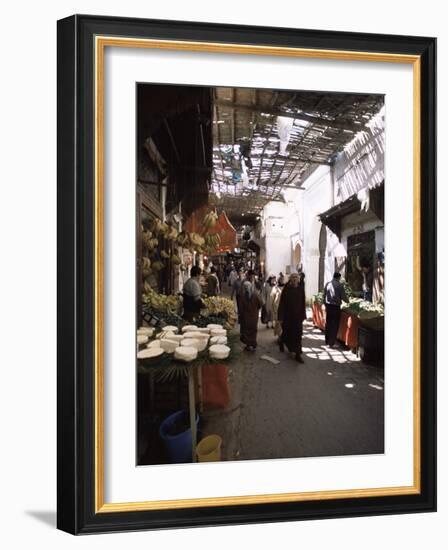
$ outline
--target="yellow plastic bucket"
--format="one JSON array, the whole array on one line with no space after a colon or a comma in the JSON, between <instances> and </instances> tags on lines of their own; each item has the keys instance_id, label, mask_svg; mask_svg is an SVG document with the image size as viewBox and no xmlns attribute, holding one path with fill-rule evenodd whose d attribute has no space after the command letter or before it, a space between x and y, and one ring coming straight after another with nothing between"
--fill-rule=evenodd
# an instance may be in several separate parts
<instances>
[{"instance_id":1,"label":"yellow plastic bucket","mask_svg":"<svg viewBox=\"0 0 448 550\"><path fill-rule=\"evenodd\" d=\"M196 450L198 462L206 462L221 461L221 450L222 440L220 436L216 435L209 435L202 439L197 446Z\"/></svg>"}]
</instances>

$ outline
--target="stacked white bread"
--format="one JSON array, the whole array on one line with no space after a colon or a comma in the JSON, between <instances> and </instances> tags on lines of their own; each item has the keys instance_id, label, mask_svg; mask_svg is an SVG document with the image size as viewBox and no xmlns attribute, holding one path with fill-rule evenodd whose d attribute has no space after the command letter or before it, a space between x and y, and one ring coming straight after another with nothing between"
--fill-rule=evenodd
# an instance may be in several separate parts
<instances>
[{"instance_id":1,"label":"stacked white bread","mask_svg":"<svg viewBox=\"0 0 448 550\"><path fill-rule=\"evenodd\" d=\"M208 342L209 336L209 334L196 331L190 331L192 332L188 332L184 333L184 337L187 338L197 338L206 339Z\"/></svg>"},{"instance_id":2,"label":"stacked white bread","mask_svg":"<svg viewBox=\"0 0 448 550\"><path fill-rule=\"evenodd\" d=\"M168 339L178 343L180 343L185 337L184 335L180 335L168 334L169 335L165 336L165 339Z\"/></svg>"},{"instance_id":3,"label":"stacked white bread","mask_svg":"<svg viewBox=\"0 0 448 550\"><path fill-rule=\"evenodd\" d=\"M174 332L170 331L163 330L157 334L156 338L160 339L169 337L174 336L175 336Z\"/></svg>"},{"instance_id":4,"label":"stacked white bread","mask_svg":"<svg viewBox=\"0 0 448 550\"><path fill-rule=\"evenodd\" d=\"M148 361L157 359L163 355L164 354L164 350L163 349L159 347L159 348L154 347L152 348L146 348L142 350L137 353L137 359L141 361Z\"/></svg>"},{"instance_id":5,"label":"stacked white bread","mask_svg":"<svg viewBox=\"0 0 448 550\"><path fill-rule=\"evenodd\" d=\"M190 337L186 338L181 342L181 346L189 346L194 347L200 352L205 350L207 346L208 340L209 339L203 338L188 338Z\"/></svg>"},{"instance_id":6,"label":"stacked white bread","mask_svg":"<svg viewBox=\"0 0 448 550\"><path fill-rule=\"evenodd\" d=\"M210 333L210 329L208 328L196 328L194 332L199 332L204 334L208 334ZM186 331L189 332L191 331Z\"/></svg>"},{"instance_id":7,"label":"stacked white bread","mask_svg":"<svg viewBox=\"0 0 448 550\"><path fill-rule=\"evenodd\" d=\"M187 325L181 328L183 333L190 331L195 331L199 328L195 325Z\"/></svg>"},{"instance_id":8,"label":"stacked white bread","mask_svg":"<svg viewBox=\"0 0 448 550\"><path fill-rule=\"evenodd\" d=\"M187 337L182 341L180 345L184 347L184 346L189 347L193 347L199 351L203 351L200 349L202 345L202 340L200 339L191 338Z\"/></svg>"},{"instance_id":9,"label":"stacked white bread","mask_svg":"<svg viewBox=\"0 0 448 550\"><path fill-rule=\"evenodd\" d=\"M210 344L213 345L219 344L224 345L226 345L228 340L226 336L212 336L210 339Z\"/></svg>"},{"instance_id":10,"label":"stacked white bread","mask_svg":"<svg viewBox=\"0 0 448 550\"><path fill-rule=\"evenodd\" d=\"M211 330L214 329L222 329L222 325L216 324L208 324L207 327L207 329Z\"/></svg>"},{"instance_id":11,"label":"stacked white bread","mask_svg":"<svg viewBox=\"0 0 448 550\"><path fill-rule=\"evenodd\" d=\"M160 347L165 351L168 353L174 353L175 349L179 346L178 342L171 340L167 338L163 338L161 339L160 340Z\"/></svg>"},{"instance_id":12,"label":"stacked white bread","mask_svg":"<svg viewBox=\"0 0 448 550\"><path fill-rule=\"evenodd\" d=\"M147 343L149 338L148 337L147 335L142 334L138 334L137 337L137 344L139 345L143 345Z\"/></svg>"},{"instance_id":13,"label":"stacked white bread","mask_svg":"<svg viewBox=\"0 0 448 550\"><path fill-rule=\"evenodd\" d=\"M168 326L163 327L163 331L167 332L171 332L176 334L179 330L178 327L172 325L168 325Z\"/></svg>"},{"instance_id":14,"label":"stacked white bread","mask_svg":"<svg viewBox=\"0 0 448 550\"><path fill-rule=\"evenodd\" d=\"M160 340L158 339L156 339L147 344L146 348L160 348Z\"/></svg>"},{"instance_id":15,"label":"stacked white bread","mask_svg":"<svg viewBox=\"0 0 448 550\"><path fill-rule=\"evenodd\" d=\"M175 359L186 362L190 362L196 359L197 357L198 351L195 347L185 346L180 346L175 349L174 355Z\"/></svg>"},{"instance_id":16,"label":"stacked white bread","mask_svg":"<svg viewBox=\"0 0 448 550\"><path fill-rule=\"evenodd\" d=\"M230 353L230 349L228 346L219 344L215 344L215 345L210 346L209 351L210 358L215 359L227 359Z\"/></svg>"},{"instance_id":17,"label":"stacked white bread","mask_svg":"<svg viewBox=\"0 0 448 550\"><path fill-rule=\"evenodd\" d=\"M152 327L139 327L137 330L137 335L145 335L149 337L152 337L155 329Z\"/></svg>"},{"instance_id":18,"label":"stacked white bread","mask_svg":"<svg viewBox=\"0 0 448 550\"><path fill-rule=\"evenodd\" d=\"M227 336L227 331L221 327L221 328L210 329L210 335L213 336Z\"/></svg>"}]
</instances>

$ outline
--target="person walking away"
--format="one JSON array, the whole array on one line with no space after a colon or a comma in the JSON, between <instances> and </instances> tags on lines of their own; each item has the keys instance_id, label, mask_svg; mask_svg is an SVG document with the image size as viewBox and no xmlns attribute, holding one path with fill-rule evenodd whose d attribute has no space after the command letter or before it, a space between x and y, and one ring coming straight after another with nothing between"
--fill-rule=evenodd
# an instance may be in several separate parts
<instances>
[{"instance_id":1,"label":"person walking away","mask_svg":"<svg viewBox=\"0 0 448 550\"><path fill-rule=\"evenodd\" d=\"M207 295L210 296L216 296L220 294L220 287L219 280L216 273L216 269L213 265L210 270L210 274L208 275L206 280L207 284Z\"/></svg>"},{"instance_id":2,"label":"person walking away","mask_svg":"<svg viewBox=\"0 0 448 550\"><path fill-rule=\"evenodd\" d=\"M233 268L233 262L229 262L231 263L227 263L224 269L224 282L227 282L229 275Z\"/></svg>"},{"instance_id":3,"label":"person walking away","mask_svg":"<svg viewBox=\"0 0 448 550\"><path fill-rule=\"evenodd\" d=\"M272 315L273 319L274 335L280 338L281 332L282 331L281 327L281 323L279 322L278 315L280 301L282 293L284 287L280 288L277 283L275 287L275 293L273 297L272 306Z\"/></svg>"},{"instance_id":4,"label":"person walking away","mask_svg":"<svg viewBox=\"0 0 448 550\"><path fill-rule=\"evenodd\" d=\"M183 288L183 318L189 321L193 321L200 314L200 310L205 306L201 299L202 291L200 283L201 269L197 266L193 266L191 269L190 277L186 282Z\"/></svg>"},{"instance_id":5,"label":"person walking away","mask_svg":"<svg viewBox=\"0 0 448 550\"><path fill-rule=\"evenodd\" d=\"M372 301L373 291L373 272L370 267L369 263L365 263L361 268L361 272L363 280L362 287L363 299L367 301Z\"/></svg>"},{"instance_id":6,"label":"person walking away","mask_svg":"<svg viewBox=\"0 0 448 550\"><path fill-rule=\"evenodd\" d=\"M286 283L284 274L281 271L279 274L278 281L278 285L280 288L284 287Z\"/></svg>"},{"instance_id":7,"label":"person walking away","mask_svg":"<svg viewBox=\"0 0 448 550\"><path fill-rule=\"evenodd\" d=\"M257 333L259 313L262 303L261 297L255 286L255 274L253 270L249 270L245 279L240 288L238 302L240 322L240 339L245 345L247 351L255 351L257 344Z\"/></svg>"},{"instance_id":8,"label":"person walking away","mask_svg":"<svg viewBox=\"0 0 448 550\"><path fill-rule=\"evenodd\" d=\"M218 279L220 287L220 289L222 288L223 278L224 276L223 271L223 267L221 263L218 263L218 265L216 271L216 275Z\"/></svg>"},{"instance_id":9,"label":"person walking away","mask_svg":"<svg viewBox=\"0 0 448 550\"><path fill-rule=\"evenodd\" d=\"M284 352L284 345L286 345L289 352L295 353L295 358L299 363L303 363L302 355L302 345L303 323L306 317L306 312L304 283L297 273L292 273L289 278L288 282L283 289L280 300L278 314L278 319L281 324L282 332L279 338L279 345L280 351Z\"/></svg>"},{"instance_id":10,"label":"person walking away","mask_svg":"<svg viewBox=\"0 0 448 550\"><path fill-rule=\"evenodd\" d=\"M340 319L340 309L342 301L348 302L348 300L343 286L340 280L342 275L338 272L335 272L332 280L327 283L324 288L324 301L326 312L325 337L325 343L331 348L333 348L336 342Z\"/></svg>"},{"instance_id":11,"label":"person walking away","mask_svg":"<svg viewBox=\"0 0 448 550\"><path fill-rule=\"evenodd\" d=\"M266 324L266 328L274 328L274 303L276 297L280 292L276 284L276 276L270 276L267 280L263 288L262 297L263 302L262 317L262 322Z\"/></svg>"},{"instance_id":12,"label":"person walking away","mask_svg":"<svg viewBox=\"0 0 448 550\"><path fill-rule=\"evenodd\" d=\"M235 297L236 306L236 310L238 317L238 321L240 324L239 303L240 291L243 283L244 281L244 270L240 269L235 280L232 285L231 296L232 301Z\"/></svg>"},{"instance_id":13,"label":"person walking away","mask_svg":"<svg viewBox=\"0 0 448 550\"><path fill-rule=\"evenodd\" d=\"M238 277L238 273L235 268L235 267L232 266L232 268L230 272L229 271L228 281L228 285L232 288L234 283Z\"/></svg>"}]
</instances>

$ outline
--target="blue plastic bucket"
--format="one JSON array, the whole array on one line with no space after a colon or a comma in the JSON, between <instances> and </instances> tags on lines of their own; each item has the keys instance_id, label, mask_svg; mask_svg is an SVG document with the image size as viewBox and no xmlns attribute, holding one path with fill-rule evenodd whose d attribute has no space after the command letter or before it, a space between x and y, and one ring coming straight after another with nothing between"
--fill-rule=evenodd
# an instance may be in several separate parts
<instances>
[{"instance_id":1,"label":"blue plastic bucket","mask_svg":"<svg viewBox=\"0 0 448 550\"><path fill-rule=\"evenodd\" d=\"M159 431L160 436L164 443L166 452L168 457L169 463L185 463L192 462L192 436L191 429L189 425L189 412L182 410L174 413L163 420L160 426ZM179 423L189 426L185 431L172 435ZM199 417L196 413L196 428L199 422Z\"/></svg>"}]
</instances>

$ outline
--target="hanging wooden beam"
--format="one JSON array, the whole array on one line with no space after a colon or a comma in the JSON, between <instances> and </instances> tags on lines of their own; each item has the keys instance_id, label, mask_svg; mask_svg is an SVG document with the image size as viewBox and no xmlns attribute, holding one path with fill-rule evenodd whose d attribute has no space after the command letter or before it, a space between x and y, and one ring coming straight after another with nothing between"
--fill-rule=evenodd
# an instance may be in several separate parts
<instances>
[{"instance_id":1,"label":"hanging wooden beam","mask_svg":"<svg viewBox=\"0 0 448 550\"><path fill-rule=\"evenodd\" d=\"M330 120L320 117L309 115L302 112L296 113L285 112L280 109L266 106L267 107L239 104L224 100L217 100L218 106L230 109L236 109L251 112L255 111L260 113L264 113L273 116L279 116L301 120L315 124L329 127L357 132L363 129L364 125L360 124L358 125L347 122L343 122L334 120Z\"/></svg>"}]
</instances>

